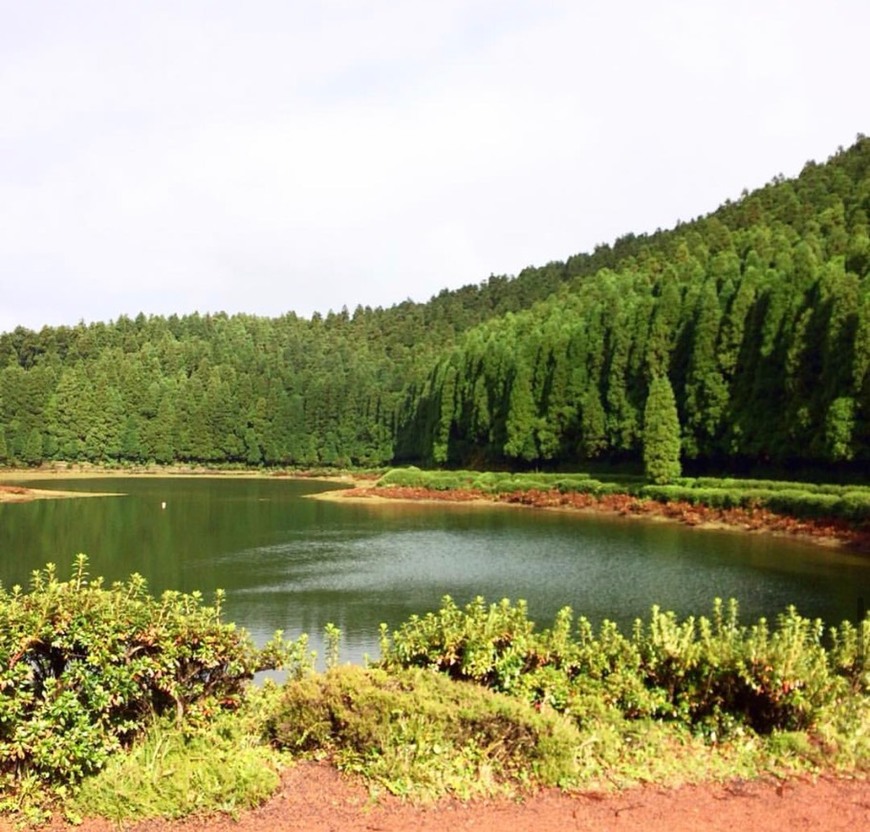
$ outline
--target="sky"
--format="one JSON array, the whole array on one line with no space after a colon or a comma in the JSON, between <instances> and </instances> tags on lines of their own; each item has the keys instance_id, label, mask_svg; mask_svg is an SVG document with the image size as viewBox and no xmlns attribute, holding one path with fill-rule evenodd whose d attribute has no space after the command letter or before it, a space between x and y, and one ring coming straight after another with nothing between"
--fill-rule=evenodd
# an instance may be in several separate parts
<instances>
[{"instance_id":1,"label":"sky","mask_svg":"<svg viewBox=\"0 0 870 832\"><path fill-rule=\"evenodd\" d=\"M823 161L870 128L866 35L870 28L870 4L865 0L527 0L201 0L132 2L77 0L0 0L0 331L115 320L121 315L223 312L278 316L427 300L440 291L568 257L629 232L650 232L706 213L779 175L796 176L808 160Z\"/></svg>"}]
</instances>

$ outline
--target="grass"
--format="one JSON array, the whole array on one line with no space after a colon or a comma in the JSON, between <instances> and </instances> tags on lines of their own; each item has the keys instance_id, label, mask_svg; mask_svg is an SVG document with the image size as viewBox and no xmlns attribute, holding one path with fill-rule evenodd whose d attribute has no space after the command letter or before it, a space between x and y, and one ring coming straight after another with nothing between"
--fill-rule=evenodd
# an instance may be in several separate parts
<instances>
[{"instance_id":1,"label":"grass","mask_svg":"<svg viewBox=\"0 0 870 832\"><path fill-rule=\"evenodd\" d=\"M126 754L115 756L100 773L83 781L80 787L66 803L65 811L70 817L102 816L118 824L150 818L178 818L198 813L226 813L236 817L239 811L257 806L266 800L278 787L281 758L272 747L261 739L259 714L272 690L252 690L240 712L222 713L199 727L177 726L174 721L158 721Z\"/></svg>"}]
</instances>

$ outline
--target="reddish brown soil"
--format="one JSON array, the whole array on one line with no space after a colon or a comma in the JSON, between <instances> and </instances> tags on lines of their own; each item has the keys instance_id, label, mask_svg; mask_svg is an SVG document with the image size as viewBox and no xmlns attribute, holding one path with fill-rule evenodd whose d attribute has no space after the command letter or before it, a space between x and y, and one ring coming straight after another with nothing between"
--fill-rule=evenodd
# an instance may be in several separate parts
<instances>
[{"instance_id":1,"label":"reddish brown soil","mask_svg":"<svg viewBox=\"0 0 870 832\"><path fill-rule=\"evenodd\" d=\"M476 830L480 832L563 832L567 830L635 832L666 829L670 832L709 830L780 832L787 830L855 831L870 828L870 783L824 777L814 780L732 782L720 784L669 789L652 786L635 788L611 795L566 793L553 789L537 792L520 801L501 799L464 803L451 800L427 807L415 807L390 797L373 801L360 781L348 779L324 763L301 763L284 774L280 792L261 808L241 814L236 820L225 816L198 818L181 822L145 822L127 827L134 832L266 832L277 830L305 830L309 832L405 831ZM83 832L113 832L114 827L106 821L88 820L79 828Z\"/></svg>"},{"instance_id":2,"label":"reddish brown soil","mask_svg":"<svg viewBox=\"0 0 870 832\"><path fill-rule=\"evenodd\" d=\"M4 485L0 484L0 494L15 496L25 496L29 493L29 489L19 486Z\"/></svg>"},{"instance_id":3,"label":"reddish brown soil","mask_svg":"<svg viewBox=\"0 0 870 832\"><path fill-rule=\"evenodd\" d=\"M358 487L341 492L340 496L352 498L382 498L396 500L462 502L484 501L497 502L541 508L593 511L629 516L657 517L677 521L690 526L720 526L755 532L765 532L809 538L819 542L834 542L859 551L870 552L870 528L851 525L838 519L822 519L802 520L782 515L760 508L746 509L740 508L720 509L680 502L661 503L620 494L598 497L587 494L532 490L493 495L474 490L435 491L424 488L400 487L395 486L386 488Z\"/></svg>"}]
</instances>

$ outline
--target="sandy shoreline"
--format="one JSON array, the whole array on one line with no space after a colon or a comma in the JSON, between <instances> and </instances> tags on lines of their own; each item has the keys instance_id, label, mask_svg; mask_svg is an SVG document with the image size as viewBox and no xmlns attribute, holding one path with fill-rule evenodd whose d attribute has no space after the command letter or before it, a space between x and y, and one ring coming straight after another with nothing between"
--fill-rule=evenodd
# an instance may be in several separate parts
<instances>
[{"instance_id":1,"label":"sandy shoreline","mask_svg":"<svg viewBox=\"0 0 870 832\"><path fill-rule=\"evenodd\" d=\"M125 469L105 469L83 466L82 467L44 468L34 469L0 468L0 503L18 503L41 499L62 499L101 496L119 496L121 492L92 492L70 491L60 488L30 488L27 483L55 480L59 486L65 481L73 480L123 478L196 477L201 478L243 478L247 479L262 478L309 479L337 482L351 485L354 481L350 476L333 476L313 477L240 470L219 471L205 468L176 466L166 467L151 466Z\"/></svg>"},{"instance_id":2,"label":"sandy shoreline","mask_svg":"<svg viewBox=\"0 0 870 832\"><path fill-rule=\"evenodd\" d=\"M153 478L179 476L224 478L228 477L245 478L275 477L275 474L266 474L255 471L217 471L208 469L171 467L166 468L148 467L124 469L104 469L84 468L0 469L0 483L21 483L54 479L60 480L77 479L118 478Z\"/></svg>"},{"instance_id":3,"label":"sandy shoreline","mask_svg":"<svg viewBox=\"0 0 870 832\"><path fill-rule=\"evenodd\" d=\"M0 484L0 504L11 503L23 503L37 500L68 499L83 497L94 497L121 496L114 493L77 492L57 490L31 489L16 489L12 490Z\"/></svg>"}]
</instances>

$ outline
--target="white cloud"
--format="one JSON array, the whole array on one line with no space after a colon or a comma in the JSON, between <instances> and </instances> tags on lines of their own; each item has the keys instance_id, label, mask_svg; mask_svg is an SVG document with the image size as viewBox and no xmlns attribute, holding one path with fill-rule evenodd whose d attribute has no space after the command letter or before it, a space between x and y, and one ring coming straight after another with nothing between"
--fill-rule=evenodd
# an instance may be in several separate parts
<instances>
[{"instance_id":1,"label":"white cloud","mask_svg":"<svg viewBox=\"0 0 870 832\"><path fill-rule=\"evenodd\" d=\"M781 172L794 175L808 158L824 158L862 130L863 44L870 11L861 1L663 3L492 2L226 2L10 4L0 46L0 330L148 312L249 311L267 315L399 302L565 256L629 231L649 230L700 214Z\"/></svg>"}]
</instances>

